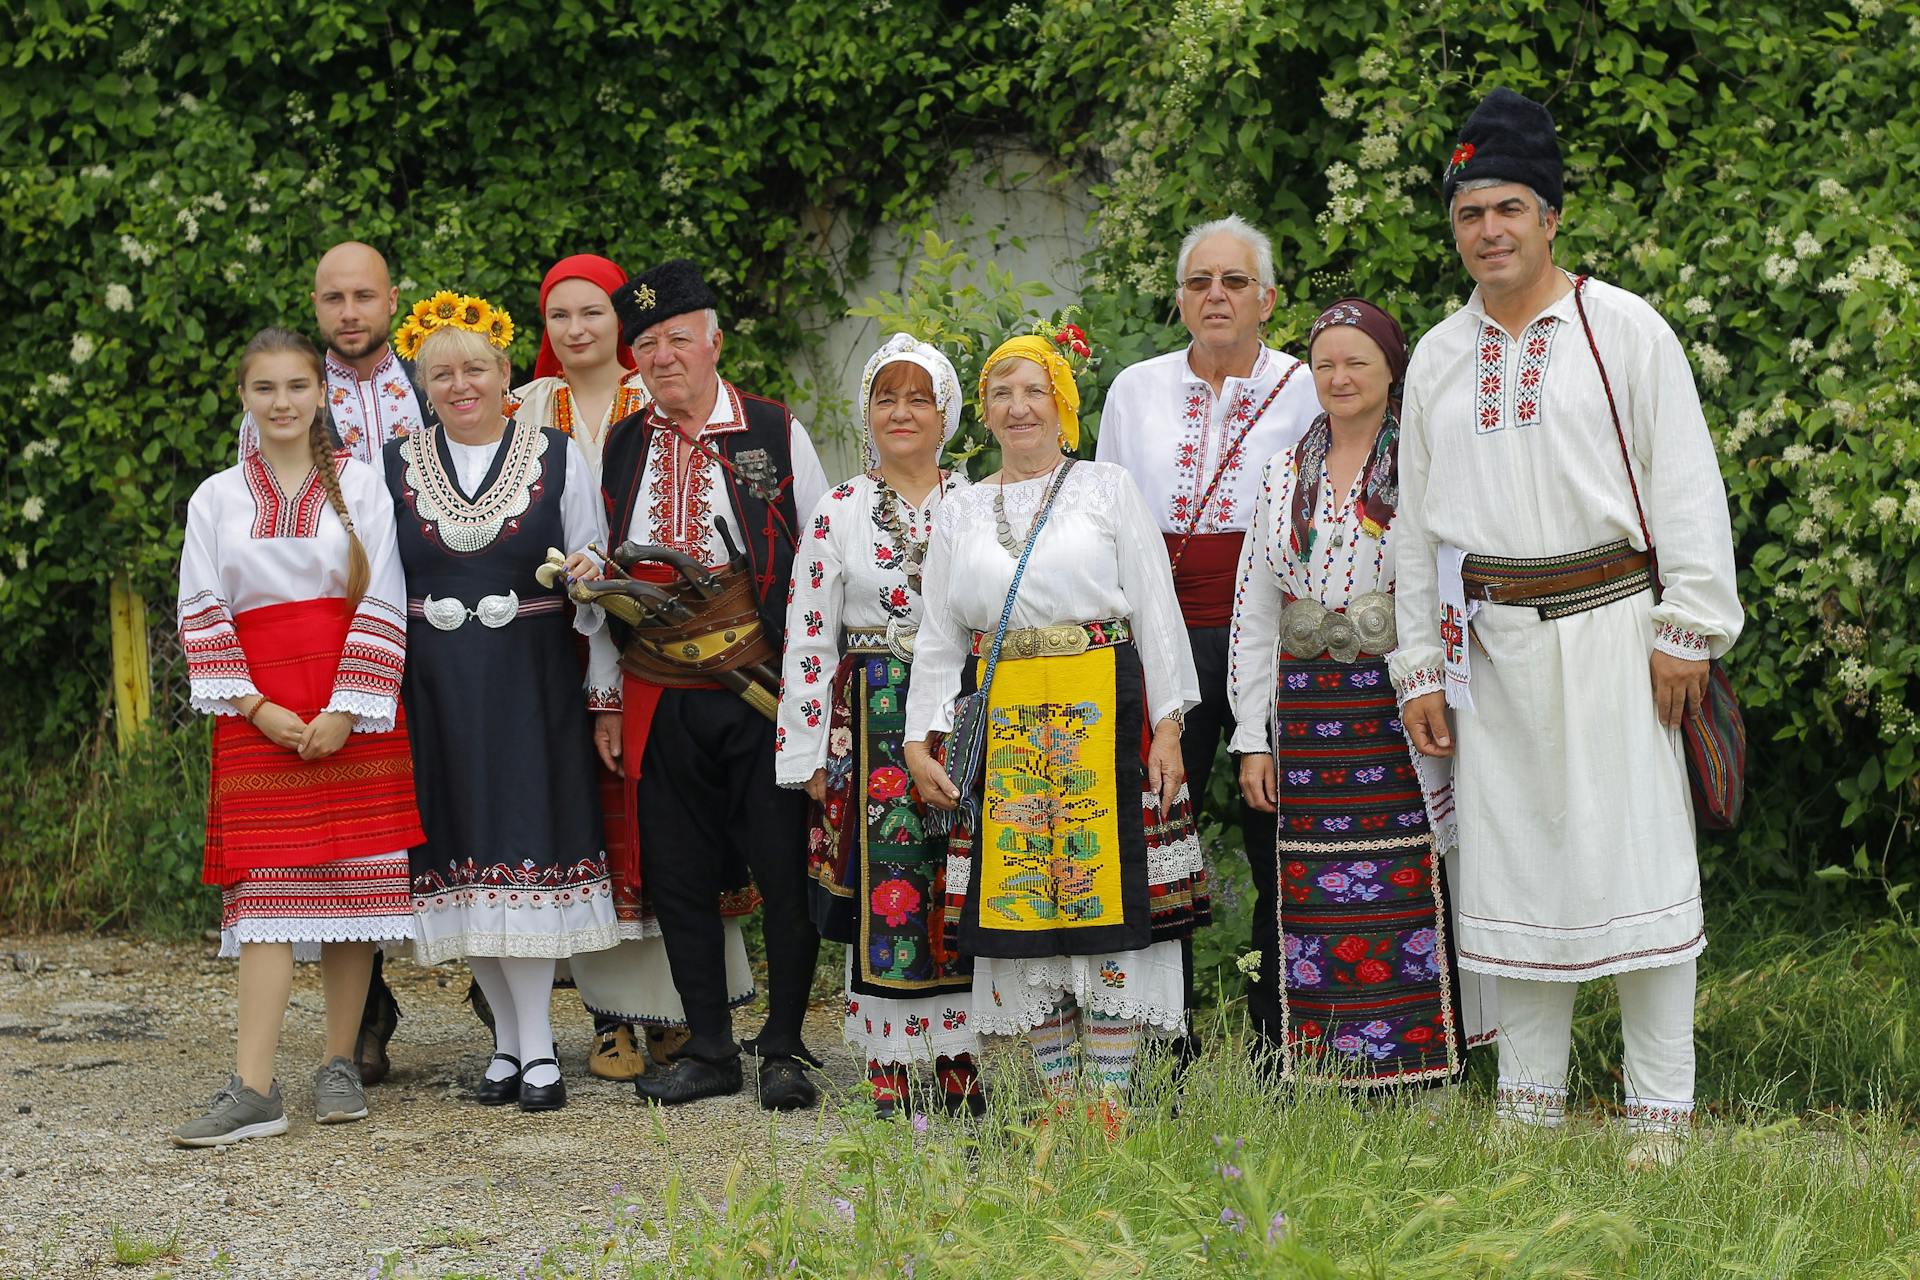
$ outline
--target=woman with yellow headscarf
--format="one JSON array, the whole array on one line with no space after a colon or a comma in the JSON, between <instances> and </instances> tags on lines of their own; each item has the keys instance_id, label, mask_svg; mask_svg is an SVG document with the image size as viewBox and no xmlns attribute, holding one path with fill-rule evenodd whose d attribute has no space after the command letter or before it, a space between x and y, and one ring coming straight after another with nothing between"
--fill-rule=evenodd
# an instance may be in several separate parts
<instances>
[{"instance_id":1,"label":"woman with yellow headscarf","mask_svg":"<svg viewBox=\"0 0 1920 1280\"><path fill-rule=\"evenodd\" d=\"M979 391L985 423L1001 449L1001 470L949 496L924 564L924 604L906 716L905 755L920 793L934 809L961 810L950 843L945 887L953 944L975 958L972 1016L980 1033L1026 1035L1049 1094L1061 1099L1078 1087L1080 1057L1090 1083L1115 1100L1126 1091L1142 1035L1184 1032L1181 940L1210 915L1179 750L1182 716L1198 699L1197 680L1162 537L1134 481L1119 466L1077 460L1079 392L1056 343L1036 334L1005 342L984 364ZM964 796L932 745L954 729L955 698L985 680L988 688L984 738ZM958 740L944 754L948 763L968 755Z\"/></svg>"}]
</instances>

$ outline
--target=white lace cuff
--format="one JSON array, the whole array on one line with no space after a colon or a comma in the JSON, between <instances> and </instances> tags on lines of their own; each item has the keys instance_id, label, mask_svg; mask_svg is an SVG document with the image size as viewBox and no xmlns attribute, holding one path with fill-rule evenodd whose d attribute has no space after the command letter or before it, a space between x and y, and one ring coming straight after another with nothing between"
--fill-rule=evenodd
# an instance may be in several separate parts
<instances>
[{"instance_id":1,"label":"white lace cuff","mask_svg":"<svg viewBox=\"0 0 1920 1280\"><path fill-rule=\"evenodd\" d=\"M190 681L190 699L193 710L202 714L223 715L243 715L241 711L232 704L232 700L245 697L259 696L259 692L250 680L222 679L198 679Z\"/></svg>"},{"instance_id":2,"label":"white lace cuff","mask_svg":"<svg viewBox=\"0 0 1920 1280\"><path fill-rule=\"evenodd\" d=\"M394 697L349 690L336 690L323 712L348 714L354 718L352 733L380 733L394 729L396 701Z\"/></svg>"}]
</instances>

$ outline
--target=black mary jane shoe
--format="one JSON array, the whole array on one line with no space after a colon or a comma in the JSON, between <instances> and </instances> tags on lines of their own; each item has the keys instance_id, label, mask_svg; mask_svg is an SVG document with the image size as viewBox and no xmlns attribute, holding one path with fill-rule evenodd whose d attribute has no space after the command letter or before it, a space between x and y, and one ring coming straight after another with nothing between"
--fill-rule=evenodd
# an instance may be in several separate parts
<instances>
[{"instance_id":1,"label":"black mary jane shoe","mask_svg":"<svg viewBox=\"0 0 1920 1280\"><path fill-rule=\"evenodd\" d=\"M665 1071L650 1071L634 1080L636 1093L640 1101L672 1106L704 1098L737 1094L744 1084L738 1056L716 1063L689 1056L678 1059Z\"/></svg>"},{"instance_id":2,"label":"black mary jane shoe","mask_svg":"<svg viewBox=\"0 0 1920 1280\"><path fill-rule=\"evenodd\" d=\"M558 1077L548 1085L533 1085L525 1082L525 1073L538 1065L554 1065L558 1070L559 1064L555 1058L547 1057L529 1061L521 1071L517 1097L519 1109L524 1112L534 1112L558 1110L566 1105L567 1096L564 1078Z\"/></svg>"},{"instance_id":3,"label":"black mary jane shoe","mask_svg":"<svg viewBox=\"0 0 1920 1280\"><path fill-rule=\"evenodd\" d=\"M484 1106L500 1106L515 1103L521 1098L521 1085L523 1070L518 1059L512 1055L496 1052L492 1059L508 1061L515 1069L511 1076L498 1080L488 1079L484 1074L475 1089L475 1101Z\"/></svg>"},{"instance_id":4,"label":"black mary jane shoe","mask_svg":"<svg viewBox=\"0 0 1920 1280\"><path fill-rule=\"evenodd\" d=\"M759 1067L759 1100L763 1109L784 1111L810 1108L818 1102L818 1090L806 1073L804 1064L796 1058L782 1055L764 1058Z\"/></svg>"}]
</instances>

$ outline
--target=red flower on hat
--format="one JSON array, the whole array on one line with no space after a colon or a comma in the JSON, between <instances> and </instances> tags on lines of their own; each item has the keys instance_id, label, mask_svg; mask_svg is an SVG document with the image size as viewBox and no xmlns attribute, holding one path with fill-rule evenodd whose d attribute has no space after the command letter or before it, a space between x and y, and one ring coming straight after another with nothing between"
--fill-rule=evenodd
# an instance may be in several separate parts
<instances>
[{"instance_id":1,"label":"red flower on hat","mask_svg":"<svg viewBox=\"0 0 1920 1280\"><path fill-rule=\"evenodd\" d=\"M1064 345L1075 354L1084 357L1090 356L1091 351L1090 345L1083 330L1075 324L1067 323L1054 335L1053 340L1057 345Z\"/></svg>"},{"instance_id":2,"label":"red flower on hat","mask_svg":"<svg viewBox=\"0 0 1920 1280\"><path fill-rule=\"evenodd\" d=\"M1471 143L1464 143L1456 147L1452 154L1449 164L1449 170L1457 170L1472 159L1476 151L1475 145Z\"/></svg>"}]
</instances>

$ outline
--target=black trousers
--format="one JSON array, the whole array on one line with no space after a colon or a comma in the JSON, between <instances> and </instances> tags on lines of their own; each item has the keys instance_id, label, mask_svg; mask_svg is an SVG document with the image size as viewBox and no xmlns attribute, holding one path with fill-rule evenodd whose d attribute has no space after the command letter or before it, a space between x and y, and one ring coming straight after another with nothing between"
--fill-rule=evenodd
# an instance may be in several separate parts
<instances>
[{"instance_id":1,"label":"black trousers","mask_svg":"<svg viewBox=\"0 0 1920 1280\"><path fill-rule=\"evenodd\" d=\"M1235 726L1228 697L1228 627L1188 629L1202 697L1201 703L1187 714L1182 740L1182 753L1196 817L1205 803L1219 742L1231 739ZM1237 775L1231 789L1236 798L1229 802L1242 831L1255 894L1250 944L1268 954L1277 954L1278 930L1277 916L1278 870L1275 851L1276 825L1275 815L1260 813L1238 798ZM1248 982L1249 1011L1256 1029L1279 1017L1279 1005L1270 975ZM1189 954L1189 988L1191 984L1191 959ZM1238 767L1229 757L1229 768ZM1224 821L1228 814L1214 815Z\"/></svg>"},{"instance_id":2,"label":"black trousers","mask_svg":"<svg viewBox=\"0 0 1920 1280\"><path fill-rule=\"evenodd\" d=\"M802 1032L820 942L807 909L804 792L784 790L774 783L774 726L730 691L669 688L661 697L652 724L636 793L643 880L660 923L674 983L686 1009L690 1038L683 1053L712 1062L738 1056L727 999L722 920L717 907L730 855L747 863L762 897L770 1008L756 1047L763 1056L805 1056Z\"/></svg>"}]
</instances>

